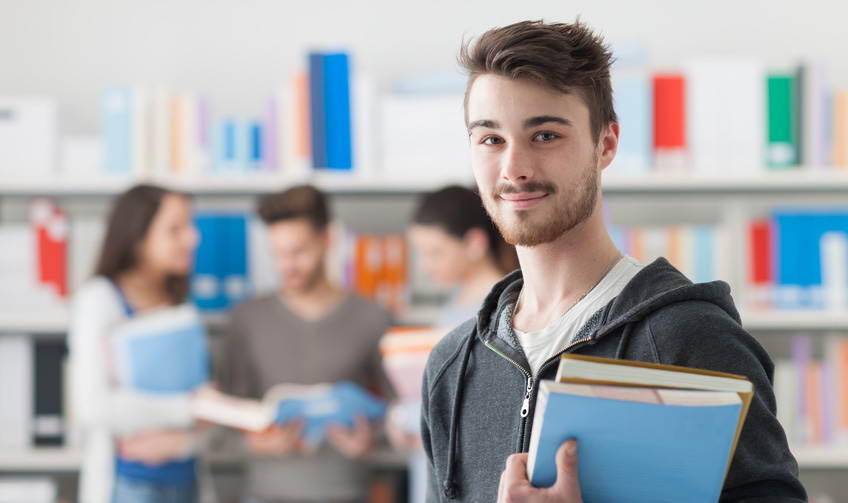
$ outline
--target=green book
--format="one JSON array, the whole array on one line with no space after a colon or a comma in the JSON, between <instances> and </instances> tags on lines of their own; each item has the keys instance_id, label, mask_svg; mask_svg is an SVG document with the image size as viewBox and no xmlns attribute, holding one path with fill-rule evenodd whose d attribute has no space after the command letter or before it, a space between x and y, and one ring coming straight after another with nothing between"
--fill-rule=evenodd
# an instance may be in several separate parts
<instances>
[{"instance_id":1,"label":"green book","mask_svg":"<svg viewBox=\"0 0 848 503\"><path fill-rule=\"evenodd\" d=\"M798 138L797 95L796 91L797 79L795 75L789 74L770 74L767 80L768 116L767 161L770 168L782 168L796 166L798 162Z\"/></svg>"}]
</instances>

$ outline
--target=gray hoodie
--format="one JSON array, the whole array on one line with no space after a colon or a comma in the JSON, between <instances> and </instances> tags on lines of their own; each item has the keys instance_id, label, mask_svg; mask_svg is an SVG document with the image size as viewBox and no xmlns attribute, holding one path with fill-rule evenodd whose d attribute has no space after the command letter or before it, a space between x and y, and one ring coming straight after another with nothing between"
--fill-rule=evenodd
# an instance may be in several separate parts
<instances>
[{"instance_id":1,"label":"gray hoodie","mask_svg":"<svg viewBox=\"0 0 848 503\"><path fill-rule=\"evenodd\" d=\"M799 481L797 464L788 448L786 436L775 416L775 400L772 388L773 362L758 342L743 329L726 282L694 284L662 258L643 268L612 301L593 315L564 352L700 368L748 376L756 391L723 488L720 502L807 502L806 492ZM509 454L527 451L539 379L554 379L559 355L548 360L534 379L525 357L512 331L511 314L523 281L520 270L508 275L492 289L476 319L469 320L452 331L432 351L425 372L422 394L422 437L429 464L427 502L454 501L489 503L496 501L499 478Z\"/></svg>"}]
</instances>

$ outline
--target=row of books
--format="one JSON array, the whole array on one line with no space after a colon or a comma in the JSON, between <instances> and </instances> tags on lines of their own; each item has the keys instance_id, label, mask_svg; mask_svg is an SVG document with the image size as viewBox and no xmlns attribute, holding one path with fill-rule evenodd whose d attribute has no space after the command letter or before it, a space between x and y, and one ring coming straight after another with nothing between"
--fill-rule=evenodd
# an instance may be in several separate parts
<instances>
[{"instance_id":1,"label":"row of books","mask_svg":"<svg viewBox=\"0 0 848 503\"><path fill-rule=\"evenodd\" d=\"M64 446L68 432L66 427L65 390L65 345L63 340L40 339L25 335L3 334L0 338L0 401L3 405L3 412L0 416L0 449L23 449L36 446Z\"/></svg>"},{"instance_id":2,"label":"row of books","mask_svg":"<svg viewBox=\"0 0 848 503\"><path fill-rule=\"evenodd\" d=\"M195 219L200 238L191 285L191 296L198 308L207 313L224 313L239 303L255 295L274 291L278 286L277 274L274 269L264 224L255 217L244 212L220 211L197 212ZM407 243L402 233L383 236L357 233L340 222L331 224L331 248L328 254L327 271L330 280L348 290L374 301L397 315L409 306L409 265Z\"/></svg>"},{"instance_id":3,"label":"row of books","mask_svg":"<svg viewBox=\"0 0 848 503\"><path fill-rule=\"evenodd\" d=\"M824 309L839 310L848 308L848 209L836 207L816 207L788 208L775 209L768 218L756 219L749 223L747 244L748 250L747 268L748 274L747 282L750 295L748 301L754 307L786 310L801 309Z\"/></svg>"},{"instance_id":4,"label":"row of books","mask_svg":"<svg viewBox=\"0 0 848 503\"><path fill-rule=\"evenodd\" d=\"M659 257L664 257L694 282L706 282L718 279L726 280L731 277L733 260L728 232L723 225L682 225L660 226L630 226L612 225L608 227L613 241L622 253L630 256L645 264L649 263Z\"/></svg>"},{"instance_id":5,"label":"row of books","mask_svg":"<svg viewBox=\"0 0 848 503\"><path fill-rule=\"evenodd\" d=\"M798 445L843 446L848 445L848 336L840 334L831 335L818 339L807 334L796 334L792 339L790 359L775 359L774 389L777 402L778 418L787 434L790 443Z\"/></svg>"},{"instance_id":6,"label":"row of books","mask_svg":"<svg viewBox=\"0 0 848 503\"><path fill-rule=\"evenodd\" d=\"M829 86L824 63L810 62L788 71L769 71L761 59L750 57L702 57L689 59L679 71L661 73L629 69L613 75L614 99L621 126L621 137L613 169L620 174L641 174L654 169L664 171L689 171L712 175L719 173L729 176L751 174L772 169L785 169L801 165L816 168L848 169L848 91Z\"/></svg>"}]
</instances>

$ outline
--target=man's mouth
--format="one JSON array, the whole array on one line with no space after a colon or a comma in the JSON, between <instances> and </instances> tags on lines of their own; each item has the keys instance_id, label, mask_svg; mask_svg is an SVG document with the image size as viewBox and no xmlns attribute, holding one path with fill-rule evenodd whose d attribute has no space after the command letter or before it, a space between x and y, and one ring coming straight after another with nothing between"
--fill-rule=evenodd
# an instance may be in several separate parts
<instances>
[{"instance_id":1,"label":"man's mouth","mask_svg":"<svg viewBox=\"0 0 848 503\"><path fill-rule=\"evenodd\" d=\"M524 209L532 207L538 204L549 195L545 192L520 192L518 193L504 193L499 196L510 208L517 209Z\"/></svg>"}]
</instances>

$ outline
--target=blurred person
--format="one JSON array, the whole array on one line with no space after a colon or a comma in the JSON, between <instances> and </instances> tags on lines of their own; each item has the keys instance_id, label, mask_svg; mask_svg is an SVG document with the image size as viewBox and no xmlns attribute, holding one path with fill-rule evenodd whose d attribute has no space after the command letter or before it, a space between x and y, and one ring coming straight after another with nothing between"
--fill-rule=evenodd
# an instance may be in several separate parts
<instances>
[{"instance_id":1,"label":"blurred person","mask_svg":"<svg viewBox=\"0 0 848 503\"><path fill-rule=\"evenodd\" d=\"M112 209L94 277L81 286L73 298L68 342L70 353L73 406L83 429L85 450L81 473L79 500L86 503L194 503L198 501L198 488L196 451L197 435L189 411L189 393L156 394L131 389L118 383L117 357L109 350L111 337L121 324L137 316L185 303L189 277L198 236L193 224L190 200L186 196L150 185L139 185L118 196ZM208 352L184 356L190 360L203 359L198 364L208 369ZM148 368L140 371L159 372L163 369Z\"/></svg>"},{"instance_id":2,"label":"blurred person","mask_svg":"<svg viewBox=\"0 0 848 503\"><path fill-rule=\"evenodd\" d=\"M442 306L434 326L449 330L469 319L475 317L491 288L507 274L519 266L514 248L505 242L484 208L479 195L470 189L458 186L450 186L424 196L415 212L408 235L417 255L418 265L439 287L451 290L448 299ZM411 452L409 476L409 496L412 503L423 502L426 488L426 462L419 434L410 434L391 420L387 422L387 430L393 446L399 450ZM419 404L403 404L403 410L398 412L399 404L394 404L390 418L401 414L418 416L420 412Z\"/></svg>"},{"instance_id":3,"label":"blurred person","mask_svg":"<svg viewBox=\"0 0 848 503\"><path fill-rule=\"evenodd\" d=\"M378 348L379 339L392 324L390 315L376 304L345 291L327 280L326 263L330 240L328 229L330 217L325 195L311 186L299 186L264 198L259 205L258 214L266 224L275 266L282 285L279 291L244 303L233 311L227 336L228 392L241 397L260 398L272 386L282 383L309 385L349 380L367 389L387 389ZM245 433L245 444L250 453L246 471L246 492L253 502L352 502L364 500L367 471L362 459L375 448L379 426L358 417L352 429L333 425L327 432L325 445L309 445L302 436L303 423L296 421L274 426L265 433Z\"/></svg>"}]
</instances>

